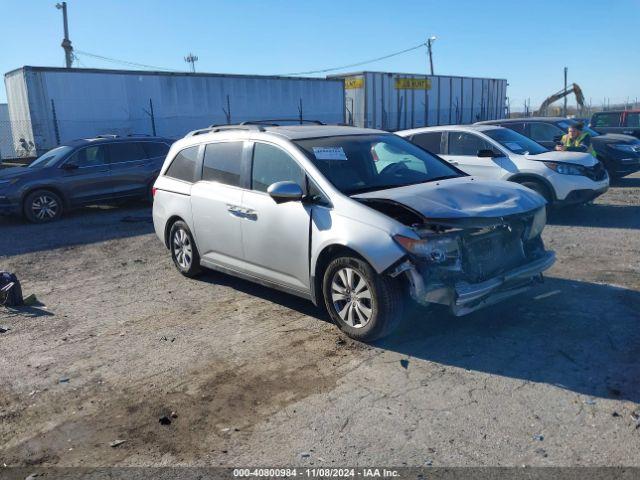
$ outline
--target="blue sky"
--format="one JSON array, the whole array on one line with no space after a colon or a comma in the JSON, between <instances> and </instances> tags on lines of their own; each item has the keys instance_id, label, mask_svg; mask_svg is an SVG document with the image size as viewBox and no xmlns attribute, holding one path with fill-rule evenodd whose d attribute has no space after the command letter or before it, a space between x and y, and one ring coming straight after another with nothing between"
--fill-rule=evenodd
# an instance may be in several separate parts
<instances>
[{"instance_id":1,"label":"blue sky","mask_svg":"<svg viewBox=\"0 0 640 480\"><path fill-rule=\"evenodd\" d=\"M587 100L598 106L606 96L613 103L640 97L640 0L578 1L420 1L408 0L393 2L376 0L322 1L264 0L171 1L159 0L68 0L71 41L76 49L113 58L178 70L188 69L183 57L191 51L198 56L197 71L228 73L283 74L343 65L380 56L419 44L432 34L438 37L434 45L435 74L506 78L509 82L508 94L513 110L521 109L525 99L530 98L532 107L562 87L564 66L569 67L569 81L581 85ZM61 12L54 7L55 0L0 0L3 21L0 45L0 69L3 73L24 65L64 66ZM423 73L427 70L426 47L406 54L355 69ZM100 68L128 68L80 54L81 66ZM0 102L6 101L5 89L0 87Z\"/></svg>"}]
</instances>

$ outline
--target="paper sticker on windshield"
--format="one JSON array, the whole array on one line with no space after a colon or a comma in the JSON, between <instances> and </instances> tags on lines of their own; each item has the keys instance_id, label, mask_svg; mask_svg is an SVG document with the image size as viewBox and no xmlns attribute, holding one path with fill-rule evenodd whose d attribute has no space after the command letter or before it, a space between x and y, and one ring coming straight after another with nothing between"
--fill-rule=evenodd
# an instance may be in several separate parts
<instances>
[{"instance_id":1,"label":"paper sticker on windshield","mask_svg":"<svg viewBox=\"0 0 640 480\"><path fill-rule=\"evenodd\" d=\"M313 152L317 160L323 160L346 161L347 159L346 155L342 147L313 147Z\"/></svg>"},{"instance_id":2,"label":"paper sticker on windshield","mask_svg":"<svg viewBox=\"0 0 640 480\"><path fill-rule=\"evenodd\" d=\"M511 142L505 142L505 146L511 150L513 151L516 150L522 150L522 146L517 143Z\"/></svg>"}]
</instances>

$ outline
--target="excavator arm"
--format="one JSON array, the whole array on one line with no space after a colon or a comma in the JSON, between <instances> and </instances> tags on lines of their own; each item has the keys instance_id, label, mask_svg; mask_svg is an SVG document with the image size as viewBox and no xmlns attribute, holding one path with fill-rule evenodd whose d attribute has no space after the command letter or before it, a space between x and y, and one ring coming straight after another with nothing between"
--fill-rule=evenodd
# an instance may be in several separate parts
<instances>
[{"instance_id":1,"label":"excavator arm","mask_svg":"<svg viewBox=\"0 0 640 480\"><path fill-rule=\"evenodd\" d=\"M580 87L574 82L571 86L556 93L550 96L544 100L535 114L538 115L546 115L548 107L555 102L559 100L572 93L575 93L576 101L580 109L584 108L584 96L582 91Z\"/></svg>"}]
</instances>

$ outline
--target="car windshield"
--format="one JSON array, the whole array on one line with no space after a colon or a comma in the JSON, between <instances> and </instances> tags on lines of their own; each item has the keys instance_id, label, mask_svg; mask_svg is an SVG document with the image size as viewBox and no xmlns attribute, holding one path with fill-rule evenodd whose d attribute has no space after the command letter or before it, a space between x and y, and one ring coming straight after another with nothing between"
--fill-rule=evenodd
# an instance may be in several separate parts
<instances>
[{"instance_id":1,"label":"car windshield","mask_svg":"<svg viewBox=\"0 0 640 480\"><path fill-rule=\"evenodd\" d=\"M53 165L60 159L73 150L73 148L68 146L60 146L49 151L44 154L29 164L29 168L41 168Z\"/></svg>"},{"instance_id":2,"label":"car windshield","mask_svg":"<svg viewBox=\"0 0 640 480\"><path fill-rule=\"evenodd\" d=\"M556 123L556 125L562 129L563 129L566 133L569 127L569 126L577 124L579 122L573 121L561 121ZM600 135L599 133L594 130L583 124L583 128L582 131L588 133L591 137L595 137Z\"/></svg>"},{"instance_id":3,"label":"car windshield","mask_svg":"<svg viewBox=\"0 0 640 480\"><path fill-rule=\"evenodd\" d=\"M481 131L486 135L496 141L505 148L516 154L523 155L529 154L531 155L535 155L547 152L549 150L527 137L507 128L497 128Z\"/></svg>"},{"instance_id":4,"label":"car windshield","mask_svg":"<svg viewBox=\"0 0 640 480\"><path fill-rule=\"evenodd\" d=\"M447 165L444 161L414 145L401 137L391 134L366 134L304 139L294 141L307 156L335 187L347 195L392 188L466 175Z\"/></svg>"}]
</instances>

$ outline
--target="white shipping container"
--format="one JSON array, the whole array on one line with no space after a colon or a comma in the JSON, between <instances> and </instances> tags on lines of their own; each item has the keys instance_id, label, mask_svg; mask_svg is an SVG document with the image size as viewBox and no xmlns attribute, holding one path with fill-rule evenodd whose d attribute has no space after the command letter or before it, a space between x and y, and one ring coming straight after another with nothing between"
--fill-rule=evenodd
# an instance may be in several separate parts
<instances>
[{"instance_id":1,"label":"white shipping container","mask_svg":"<svg viewBox=\"0 0 640 480\"><path fill-rule=\"evenodd\" d=\"M412 74L377 72L360 72L329 77L345 79L345 113L347 122L359 127L378 128L392 131L424 126L473 123L477 121L502 118L506 116L506 93L507 81L503 79L475 78L454 76L431 76Z\"/></svg>"},{"instance_id":2,"label":"white shipping container","mask_svg":"<svg viewBox=\"0 0 640 480\"><path fill-rule=\"evenodd\" d=\"M70 140L104 134L153 134L153 122L157 135L177 138L192 130L215 124L237 123L243 121L286 118L318 120L328 123L344 123L344 89L342 79L332 79L192 73L176 73L116 70L34 67L26 66L6 74L5 79L11 122L25 126L14 133L14 142L19 143L21 138L35 144L38 153Z\"/></svg>"}]
</instances>

